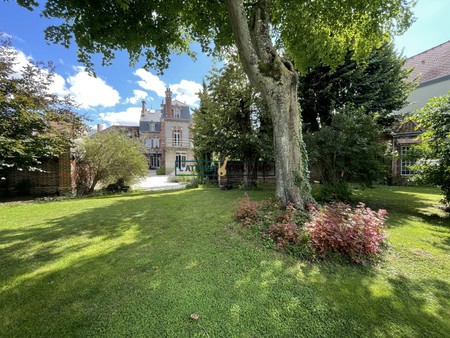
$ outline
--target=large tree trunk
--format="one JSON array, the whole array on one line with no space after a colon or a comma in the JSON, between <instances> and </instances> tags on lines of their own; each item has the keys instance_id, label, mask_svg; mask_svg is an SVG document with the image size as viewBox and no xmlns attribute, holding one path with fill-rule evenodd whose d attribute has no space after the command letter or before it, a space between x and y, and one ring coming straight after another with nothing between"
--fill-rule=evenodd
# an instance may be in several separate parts
<instances>
[{"instance_id":1,"label":"large tree trunk","mask_svg":"<svg viewBox=\"0 0 450 338\"><path fill-rule=\"evenodd\" d=\"M276 194L284 206L290 202L301 208L304 207L305 202L310 196L305 169L301 147L302 139L299 107L297 99L297 92L298 76L291 63L281 57L273 46L270 35L269 19L269 0L259 0L255 5L253 17L250 24L247 21L247 17L242 1L234 0L226 0L226 4L237 47L242 64L252 84L262 95L270 111L273 125L274 153L276 169Z\"/></svg>"}]
</instances>

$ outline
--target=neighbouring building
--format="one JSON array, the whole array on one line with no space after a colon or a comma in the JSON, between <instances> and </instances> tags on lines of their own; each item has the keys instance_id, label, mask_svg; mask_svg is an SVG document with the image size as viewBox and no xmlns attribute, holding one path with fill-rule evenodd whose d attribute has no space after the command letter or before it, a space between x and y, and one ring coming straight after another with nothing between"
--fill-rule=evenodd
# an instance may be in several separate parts
<instances>
[{"instance_id":1,"label":"neighbouring building","mask_svg":"<svg viewBox=\"0 0 450 338\"><path fill-rule=\"evenodd\" d=\"M142 107L139 128L139 132L140 138L146 146L150 169L157 169L164 168L167 174L174 171L176 162L179 170L185 170L188 164L185 161L194 159L190 127L192 123L190 108L188 105L177 100L172 100L172 94L169 88L165 93L165 100L161 105L161 110L147 109L145 101L142 101Z\"/></svg>"},{"instance_id":2,"label":"neighbouring building","mask_svg":"<svg viewBox=\"0 0 450 338\"><path fill-rule=\"evenodd\" d=\"M446 95L450 90L450 39L449 41L411 57L406 60L405 67L412 70L410 77L411 82L417 78L418 84L417 88L408 96L408 105L395 113L405 115L423 107L431 98ZM417 130L416 126L412 121L400 123L394 130L392 144L392 148L399 156L392 161L392 175L403 181L407 180L409 176L414 174L410 167L413 163L404 157L412 144L419 142L417 138L424 130Z\"/></svg>"}]
</instances>

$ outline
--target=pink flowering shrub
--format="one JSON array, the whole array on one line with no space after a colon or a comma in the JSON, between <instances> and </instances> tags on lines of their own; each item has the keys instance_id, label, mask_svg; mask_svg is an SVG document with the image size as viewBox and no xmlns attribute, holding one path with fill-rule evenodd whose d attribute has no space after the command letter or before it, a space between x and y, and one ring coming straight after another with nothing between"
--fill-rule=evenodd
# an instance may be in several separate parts
<instances>
[{"instance_id":1,"label":"pink flowering shrub","mask_svg":"<svg viewBox=\"0 0 450 338\"><path fill-rule=\"evenodd\" d=\"M384 242L387 236L384 232L387 211L382 209L375 212L361 203L355 208L340 202L325 205L322 209L311 208L312 218L305 226L306 231L309 232L310 242L315 250L322 256L326 256L329 253L339 253L348 257L353 261L360 264L367 260L372 260L381 254Z\"/></svg>"}]
</instances>

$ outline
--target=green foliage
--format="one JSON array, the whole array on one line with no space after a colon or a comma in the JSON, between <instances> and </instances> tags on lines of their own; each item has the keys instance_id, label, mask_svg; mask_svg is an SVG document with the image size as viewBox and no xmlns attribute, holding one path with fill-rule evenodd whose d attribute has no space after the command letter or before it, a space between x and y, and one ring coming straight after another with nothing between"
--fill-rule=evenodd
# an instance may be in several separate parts
<instances>
[{"instance_id":1,"label":"green foliage","mask_svg":"<svg viewBox=\"0 0 450 338\"><path fill-rule=\"evenodd\" d=\"M261 158L270 159L272 151L271 124L268 111L249 82L247 77L239 64L236 56L230 56L227 63L220 69L214 67L208 75L202 91L199 95L201 100L199 109L195 111L193 118L194 124L192 128L194 145L197 159L208 159L213 154L220 154L248 161Z\"/></svg>"},{"instance_id":2,"label":"green foliage","mask_svg":"<svg viewBox=\"0 0 450 338\"><path fill-rule=\"evenodd\" d=\"M165 168L159 168L161 169L157 169L156 172L157 175L165 175L166 171L165 172Z\"/></svg>"},{"instance_id":3,"label":"green foliage","mask_svg":"<svg viewBox=\"0 0 450 338\"><path fill-rule=\"evenodd\" d=\"M212 159L213 154L218 154L249 163L253 163L258 160L272 160L272 127L268 111L260 98L250 84L246 75L239 64L236 56L229 56L227 64L220 69L213 68L206 78L208 83L204 83L203 90L199 95L201 100L200 106L193 115L194 124L192 128L194 149L196 158L202 160ZM253 185L250 179L244 179L247 188ZM253 178L253 173L248 172L247 177Z\"/></svg>"},{"instance_id":4,"label":"green foliage","mask_svg":"<svg viewBox=\"0 0 450 338\"><path fill-rule=\"evenodd\" d=\"M323 202L332 202L339 201L348 202L352 201L352 191L351 187L348 182L339 182L334 185L330 183L327 183L320 187L319 194L318 192L317 200Z\"/></svg>"},{"instance_id":5,"label":"green foliage","mask_svg":"<svg viewBox=\"0 0 450 338\"><path fill-rule=\"evenodd\" d=\"M211 40L217 51L233 44L232 32L228 17L227 4L219 1L182 0L151 1L145 0L85 3L67 0L45 2L44 16L62 19L61 24L48 27L45 33L48 41L68 46L73 40L78 46L79 61L88 66L93 66L90 56L98 53L103 55L103 64L110 64L116 50L127 50L133 64L143 55L146 59L146 67L156 67L161 69L167 67L171 53L190 53L190 41L197 40L205 51L211 51ZM251 23L255 18L256 9L261 8L269 21L277 38L277 44L281 45L293 56L298 67L302 70L322 62L328 65L337 66L344 60L348 47L354 50L353 59L362 60L370 53L374 46L378 47L389 38L389 33L402 33L412 21L411 7L416 1L385 0L359 1L339 1L335 3L320 1L277 0L272 2L258 1L254 3L244 3L247 19ZM36 1L18 1L19 4L29 9L38 6Z\"/></svg>"},{"instance_id":6,"label":"green foliage","mask_svg":"<svg viewBox=\"0 0 450 338\"><path fill-rule=\"evenodd\" d=\"M335 2L321 1L288 1L280 0L274 2L273 21L280 34L280 39L285 48L292 55L297 68L302 71L307 71L308 67L324 64L335 68L345 60L348 48L353 49L352 58L359 61L366 59L375 46L379 48L389 38L389 34L402 34L412 21L412 14L410 6L414 5L415 1L385 0L359 1L339 1Z\"/></svg>"},{"instance_id":7,"label":"green foliage","mask_svg":"<svg viewBox=\"0 0 450 338\"><path fill-rule=\"evenodd\" d=\"M375 117L378 124L385 127L391 125L393 118L391 113L402 108L405 104L409 93L414 87L416 83L408 81L410 70L404 68L405 58L398 56L392 43L385 43L379 48L372 51L366 63L358 63L352 59L353 51L348 51L345 58L345 62L334 70L328 66L319 66L309 69L307 73L301 76L299 80L298 95L302 109L303 129L310 131L319 131L319 121L322 126L331 124L333 112L351 104L358 107L364 108L365 112Z\"/></svg>"},{"instance_id":8,"label":"green foliage","mask_svg":"<svg viewBox=\"0 0 450 338\"><path fill-rule=\"evenodd\" d=\"M52 64L35 63L31 62L20 70L18 75L14 67L17 63L18 52L11 45L9 40L3 38L0 32L0 177L10 168L16 168L30 170L40 170L39 165L43 159L50 159L69 149L70 141L82 128L82 118L73 112L74 103L70 97L61 98L54 94L50 93L50 88L54 75Z\"/></svg>"},{"instance_id":9,"label":"green foliage","mask_svg":"<svg viewBox=\"0 0 450 338\"><path fill-rule=\"evenodd\" d=\"M79 181L78 193L93 193L98 181L105 185L114 183L120 180L124 183L131 184L138 178L145 177L148 173L148 166L146 158L143 154L143 146L139 141L135 140L120 132L106 130L106 131L97 133L90 137L84 138L80 143L77 150L77 165L83 174L83 180Z\"/></svg>"},{"instance_id":10,"label":"green foliage","mask_svg":"<svg viewBox=\"0 0 450 338\"><path fill-rule=\"evenodd\" d=\"M384 151L384 147L380 140L380 132L373 118L365 113L364 109L347 108L342 111L337 112L333 115L331 125L322 127L319 131L311 133L305 133L305 142L307 146L311 166L319 169L321 174L321 181L336 188L339 183L344 182L354 181L363 183L367 185L371 185L373 181L383 177L384 169L383 159Z\"/></svg>"},{"instance_id":11,"label":"green foliage","mask_svg":"<svg viewBox=\"0 0 450 338\"><path fill-rule=\"evenodd\" d=\"M415 112L411 119L417 124L417 127L426 130L420 136L421 142L413 148L417 161L413 168L417 173L414 178L421 183L432 184L440 187L444 195L443 202L450 205L450 91L447 95L439 97L433 98L421 109Z\"/></svg>"}]
</instances>

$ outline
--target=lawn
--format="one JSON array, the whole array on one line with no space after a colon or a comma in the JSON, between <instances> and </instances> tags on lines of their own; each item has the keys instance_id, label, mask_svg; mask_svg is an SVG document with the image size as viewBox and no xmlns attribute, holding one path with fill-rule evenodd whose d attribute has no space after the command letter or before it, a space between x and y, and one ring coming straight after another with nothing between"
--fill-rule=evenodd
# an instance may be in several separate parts
<instances>
[{"instance_id":1,"label":"lawn","mask_svg":"<svg viewBox=\"0 0 450 338\"><path fill-rule=\"evenodd\" d=\"M390 214L388 225L392 247L384 263L377 267L367 268L323 262L311 263L303 262L258 245L242 236L231 226L233 204L244 193L238 190L222 191L213 188L160 192L138 192L122 195L42 203L13 203L0 205L0 337L332 337L449 337L450 327L450 218L435 206L440 197L436 189L404 187L384 187L371 190L357 191L357 198L376 208L386 208ZM259 199L274 194L270 188L250 192L251 197ZM198 322L188 319L193 312L199 315Z\"/></svg>"}]
</instances>

